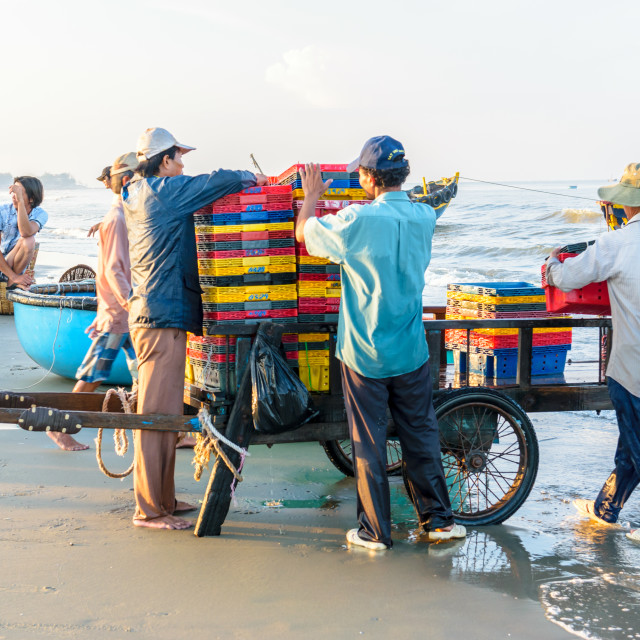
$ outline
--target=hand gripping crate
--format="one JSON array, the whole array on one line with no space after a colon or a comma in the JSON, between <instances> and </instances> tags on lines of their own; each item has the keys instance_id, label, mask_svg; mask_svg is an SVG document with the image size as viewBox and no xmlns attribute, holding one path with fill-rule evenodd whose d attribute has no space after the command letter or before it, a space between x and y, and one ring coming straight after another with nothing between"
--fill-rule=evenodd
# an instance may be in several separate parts
<instances>
[{"instance_id":1,"label":"hand gripping crate","mask_svg":"<svg viewBox=\"0 0 640 640\"><path fill-rule=\"evenodd\" d=\"M557 313L570 313L592 315L611 315L611 309L607 281L588 284L580 289L564 292L557 288L549 285L546 280L546 264L541 267L542 275L542 285L545 291L547 311ZM561 253L558 257L560 262L575 257L578 253Z\"/></svg>"}]
</instances>

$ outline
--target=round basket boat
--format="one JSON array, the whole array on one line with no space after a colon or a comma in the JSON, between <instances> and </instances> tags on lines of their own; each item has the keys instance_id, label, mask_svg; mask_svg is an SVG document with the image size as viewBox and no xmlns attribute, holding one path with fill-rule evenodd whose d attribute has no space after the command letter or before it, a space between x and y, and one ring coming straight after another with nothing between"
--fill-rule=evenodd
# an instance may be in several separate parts
<instances>
[{"instance_id":1,"label":"round basket boat","mask_svg":"<svg viewBox=\"0 0 640 640\"><path fill-rule=\"evenodd\" d=\"M16 290L7 292L7 298L13 302L16 328L21 345L29 357L40 366L60 376L75 379L76 372L92 342L84 331L95 320L97 309L97 300L95 296L95 280L86 280L79 282L69 282L47 285L34 285L28 291ZM122 349L114 362L110 377L103 383L114 385L132 385L132 379L127 367Z\"/></svg>"}]
</instances>

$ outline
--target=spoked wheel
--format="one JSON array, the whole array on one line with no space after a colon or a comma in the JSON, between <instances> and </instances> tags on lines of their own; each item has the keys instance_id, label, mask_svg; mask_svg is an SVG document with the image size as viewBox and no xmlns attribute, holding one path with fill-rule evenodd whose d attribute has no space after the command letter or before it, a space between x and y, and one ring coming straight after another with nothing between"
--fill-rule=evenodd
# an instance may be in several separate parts
<instances>
[{"instance_id":1,"label":"spoked wheel","mask_svg":"<svg viewBox=\"0 0 640 640\"><path fill-rule=\"evenodd\" d=\"M524 410L514 401L500 392L483 388L467 388L444 394L436 398L434 405L439 425L442 461L455 520L470 522L477 525L498 524L514 514L527 498L533 486L537 473L539 459L538 444L533 426ZM409 494L406 472L403 467L403 477Z\"/></svg>"},{"instance_id":2,"label":"spoked wheel","mask_svg":"<svg viewBox=\"0 0 640 640\"><path fill-rule=\"evenodd\" d=\"M350 439L343 440L334 440L321 442L322 445L329 459L339 471L353 478L354 474L352 459L352 449ZM392 476L402 474L402 454L399 440L395 439L387 439L387 475Z\"/></svg>"}]
</instances>

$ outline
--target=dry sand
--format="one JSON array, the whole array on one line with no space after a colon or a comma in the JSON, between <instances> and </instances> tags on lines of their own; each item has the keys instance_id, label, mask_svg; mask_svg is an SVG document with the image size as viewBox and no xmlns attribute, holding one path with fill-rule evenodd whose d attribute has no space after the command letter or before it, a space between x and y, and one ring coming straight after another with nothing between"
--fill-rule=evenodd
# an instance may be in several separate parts
<instances>
[{"instance_id":1,"label":"dry sand","mask_svg":"<svg viewBox=\"0 0 640 640\"><path fill-rule=\"evenodd\" d=\"M93 449L74 453L59 451L45 435L0 428L0 640L7 638L215 638L489 638L564 638L573 636L547 621L538 600L523 595L516 573L504 575L499 582L475 585L461 579L458 562L454 572L452 559L461 552L459 546L431 545L416 535L414 518L398 480L392 482L394 522L398 523L393 550L379 554L345 548L345 531L355 525L355 483L335 470L317 444L253 447L245 468L245 476L220 538L197 539L191 531L176 532L143 530L132 527L133 497L130 477L121 482L104 477L95 465L94 431L85 430L77 437ZM0 389L16 389L35 383L45 373L27 358L17 341L12 317L0 317L0 342L3 346ZM207 475L199 484L192 479L191 451L179 450L175 477L180 498L196 502L203 496ZM124 460L114 455L107 433L105 461L113 470L125 469L131 460L129 453ZM70 390L73 383L50 374L36 390Z\"/></svg>"}]
</instances>

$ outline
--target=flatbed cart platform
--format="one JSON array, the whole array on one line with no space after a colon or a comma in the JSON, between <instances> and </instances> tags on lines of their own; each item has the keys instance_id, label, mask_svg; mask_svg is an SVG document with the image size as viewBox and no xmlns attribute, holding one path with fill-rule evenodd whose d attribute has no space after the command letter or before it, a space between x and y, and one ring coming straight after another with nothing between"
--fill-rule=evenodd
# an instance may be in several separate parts
<instances>
[{"instance_id":1,"label":"flatbed cart platform","mask_svg":"<svg viewBox=\"0 0 640 640\"><path fill-rule=\"evenodd\" d=\"M603 373L609 351L601 348L603 337L611 332L611 318L426 320L425 324L434 389L434 405L440 428L441 452L454 515L457 520L476 525L497 524L514 514L527 498L535 482L539 460L537 438L527 412L606 410L612 409ZM203 408L207 411L216 430L240 447L314 441L322 443L333 463L346 473L350 473L350 460L344 445L349 436L333 339L330 356L330 388L328 393L311 393L319 414L313 421L295 430L276 435L260 434L254 430L251 411L251 382L248 364L252 338L260 330L278 342L282 333L336 332L336 323L278 325L270 323L247 325L219 325L214 328L217 335L237 336L235 371L236 385L230 385L231 375L227 374L227 393L207 392L186 385L185 392L187 415L175 416L125 414L117 398L113 397L107 412L101 412L105 393L36 393L22 394L0 391L0 421L17 423L23 428L42 431L53 430L75 433L81 428L127 428L190 432L200 430L199 419L192 414ZM469 368L455 383L448 379L443 335L446 328L467 330L467 345L470 331L481 328L519 329L517 376L514 384L491 387L470 386ZM536 382L531 375L533 329L546 327L587 328L598 329L598 376L593 382L567 383ZM197 537L219 535L230 506L233 473L219 455L213 466L195 529ZM235 468L239 467L240 453L224 444L219 444ZM388 466L389 474L402 472L401 453ZM424 311L440 316L445 309L431 306ZM390 419L388 433L389 443L394 443L395 431ZM392 450L399 452L396 440Z\"/></svg>"}]
</instances>

